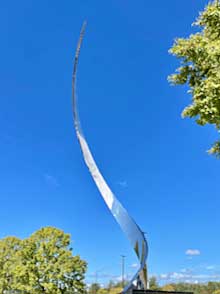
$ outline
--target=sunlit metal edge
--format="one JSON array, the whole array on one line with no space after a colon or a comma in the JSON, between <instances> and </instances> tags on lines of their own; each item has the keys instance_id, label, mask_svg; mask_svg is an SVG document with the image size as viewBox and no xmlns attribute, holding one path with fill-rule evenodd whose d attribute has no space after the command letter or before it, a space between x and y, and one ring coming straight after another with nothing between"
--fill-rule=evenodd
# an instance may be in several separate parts
<instances>
[{"instance_id":1,"label":"sunlit metal edge","mask_svg":"<svg viewBox=\"0 0 220 294\"><path fill-rule=\"evenodd\" d=\"M97 166L81 129L80 122L78 114L77 107L75 87L76 82L77 68L81 45L83 40L84 35L86 26L86 22L84 22L81 31L75 55L73 71L72 82L72 105L73 109L74 125L79 143L81 148L84 160L94 180L99 191L114 217L129 240L134 249L137 256L140 261L140 266L137 272L125 287L121 293L125 293L132 287L134 282L139 278L141 279L144 289L147 289L147 272L146 263L148 252L148 248L147 241L144 234L136 223L129 215L125 209L112 192L106 182L99 170Z\"/></svg>"}]
</instances>

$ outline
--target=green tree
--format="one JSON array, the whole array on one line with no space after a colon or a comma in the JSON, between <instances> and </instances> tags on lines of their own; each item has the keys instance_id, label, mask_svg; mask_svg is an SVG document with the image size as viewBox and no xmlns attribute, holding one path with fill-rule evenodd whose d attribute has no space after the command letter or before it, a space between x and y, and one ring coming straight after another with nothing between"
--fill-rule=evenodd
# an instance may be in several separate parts
<instances>
[{"instance_id":1,"label":"green tree","mask_svg":"<svg viewBox=\"0 0 220 294\"><path fill-rule=\"evenodd\" d=\"M168 291L172 292L176 290L175 289L172 285L169 284L162 287L163 292L164 291Z\"/></svg>"},{"instance_id":2,"label":"green tree","mask_svg":"<svg viewBox=\"0 0 220 294\"><path fill-rule=\"evenodd\" d=\"M95 283L91 284L91 285L89 289L89 294L95 294L99 293L100 289L101 291L101 285L100 287L99 283Z\"/></svg>"},{"instance_id":3,"label":"green tree","mask_svg":"<svg viewBox=\"0 0 220 294\"><path fill-rule=\"evenodd\" d=\"M17 254L21 247L21 240L15 237L7 237L0 240L0 293L5 293L3 292L13 290L16 284L16 278L14 269L18 263L18 261Z\"/></svg>"},{"instance_id":4,"label":"green tree","mask_svg":"<svg viewBox=\"0 0 220 294\"><path fill-rule=\"evenodd\" d=\"M89 294L116 294L121 293L123 289L121 280L120 282L115 282L110 280L107 286L106 287L102 287L97 283L93 283L90 287L88 293ZM126 281L125 284L127 283Z\"/></svg>"},{"instance_id":5,"label":"green tree","mask_svg":"<svg viewBox=\"0 0 220 294\"><path fill-rule=\"evenodd\" d=\"M25 240L12 239L8 238L8 239L3 251L8 253L0 254L0 264L6 262L5 268L2 274L0 274L2 289L18 291L22 291L26 293L33 293L37 294L43 293L52 294L85 293L84 275L86 270L86 263L77 256L73 256L70 246L70 235L65 233L61 230L51 227L47 227L39 230ZM3 239L0 243L0 253L2 248L1 243L6 241ZM6 277L3 273L7 270L8 271Z\"/></svg>"},{"instance_id":6,"label":"green tree","mask_svg":"<svg viewBox=\"0 0 220 294\"><path fill-rule=\"evenodd\" d=\"M211 294L216 293L214 292L219 291L219 283L215 282L208 282L207 287L207 292Z\"/></svg>"},{"instance_id":7,"label":"green tree","mask_svg":"<svg viewBox=\"0 0 220 294\"><path fill-rule=\"evenodd\" d=\"M115 285L115 287L111 289L108 293L109 294L118 294L122 292L123 288L121 287L116 287Z\"/></svg>"},{"instance_id":8,"label":"green tree","mask_svg":"<svg viewBox=\"0 0 220 294\"><path fill-rule=\"evenodd\" d=\"M170 76L169 79L171 83L175 85L188 84L190 88L190 92L192 96L192 103L183 110L182 116L185 117L195 118L197 123L202 126L208 124L214 125L219 133L220 131L220 5L218 0L216 0L208 4L208 5L194 24L200 28L198 32L185 39L183 38L178 38L169 52L181 60L181 67L177 68L177 73ZM214 154L218 157L220 157L220 140L217 140L209 151L210 154Z\"/></svg>"},{"instance_id":9,"label":"green tree","mask_svg":"<svg viewBox=\"0 0 220 294\"><path fill-rule=\"evenodd\" d=\"M107 288L110 293L111 289L115 287L115 285L114 281L110 280L108 284Z\"/></svg>"},{"instance_id":10,"label":"green tree","mask_svg":"<svg viewBox=\"0 0 220 294\"><path fill-rule=\"evenodd\" d=\"M159 284L157 283L156 276L155 278L154 276L150 278L149 283L149 288L152 290L159 290L160 288Z\"/></svg>"},{"instance_id":11,"label":"green tree","mask_svg":"<svg viewBox=\"0 0 220 294\"><path fill-rule=\"evenodd\" d=\"M109 294L109 293L108 289L104 288L100 288L102 289L99 289L97 293L100 294Z\"/></svg>"},{"instance_id":12,"label":"green tree","mask_svg":"<svg viewBox=\"0 0 220 294\"><path fill-rule=\"evenodd\" d=\"M187 292L192 292L195 294L218 294L218 291L220 291L220 283L218 282L211 282L198 284L192 283L194 284L180 282L182 283L173 284L169 284L176 290L174 291Z\"/></svg>"}]
</instances>

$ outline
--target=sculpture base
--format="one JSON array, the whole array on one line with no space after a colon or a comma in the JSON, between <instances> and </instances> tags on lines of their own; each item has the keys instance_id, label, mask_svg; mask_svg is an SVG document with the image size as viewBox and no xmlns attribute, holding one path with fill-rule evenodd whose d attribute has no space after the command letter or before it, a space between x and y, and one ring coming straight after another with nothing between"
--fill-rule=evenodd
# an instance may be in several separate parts
<instances>
[{"instance_id":1,"label":"sculpture base","mask_svg":"<svg viewBox=\"0 0 220 294\"><path fill-rule=\"evenodd\" d=\"M193 292L184 292L168 291L152 290L137 290L133 289L132 292L132 294L193 294Z\"/></svg>"}]
</instances>

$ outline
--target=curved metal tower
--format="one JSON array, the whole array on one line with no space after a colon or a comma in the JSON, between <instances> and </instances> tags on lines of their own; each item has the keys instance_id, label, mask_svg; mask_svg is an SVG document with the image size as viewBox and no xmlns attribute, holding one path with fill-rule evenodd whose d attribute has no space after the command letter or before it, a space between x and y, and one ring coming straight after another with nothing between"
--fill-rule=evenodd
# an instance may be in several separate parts
<instances>
[{"instance_id":1,"label":"curved metal tower","mask_svg":"<svg viewBox=\"0 0 220 294\"><path fill-rule=\"evenodd\" d=\"M86 22L84 22L81 31L76 51L75 56L72 80L72 101L74 121L74 125L76 132L77 137L81 148L84 160L99 191L108 207L124 233L127 237L131 244L138 258L140 265L137 272L131 280L125 287L121 293L127 293L133 286L133 284L136 280L136 284L139 288L146 289L147 287L147 268L146 263L148 252L148 247L147 242L145 236L143 232L115 196L107 184L101 173L98 168L90 150L86 140L82 132L78 115L75 90L76 84L76 77L78 61L81 46L86 26Z\"/></svg>"}]
</instances>

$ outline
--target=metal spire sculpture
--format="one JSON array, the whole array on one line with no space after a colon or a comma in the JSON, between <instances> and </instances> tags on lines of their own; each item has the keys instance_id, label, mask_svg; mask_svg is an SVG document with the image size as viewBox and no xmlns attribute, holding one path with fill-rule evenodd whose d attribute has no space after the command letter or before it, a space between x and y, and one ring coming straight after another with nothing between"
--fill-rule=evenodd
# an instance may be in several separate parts
<instances>
[{"instance_id":1,"label":"metal spire sculpture","mask_svg":"<svg viewBox=\"0 0 220 294\"><path fill-rule=\"evenodd\" d=\"M122 230L129 240L140 262L140 265L137 272L131 280L125 287L121 293L126 293L132 288L135 281L138 287L146 290L147 286L147 270L146 263L148 252L148 247L147 242L145 236L143 232L131 217L122 205L115 196L107 184L101 173L98 168L90 150L81 128L77 109L76 94L76 80L77 68L81 45L83 40L84 35L86 26L86 22L84 22L81 31L76 51L75 56L72 80L72 103L73 109L74 125L76 133L82 152L83 157L86 164L96 185L106 204L114 217L118 223Z\"/></svg>"}]
</instances>

